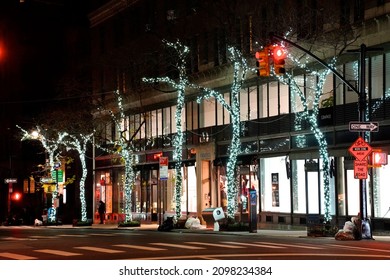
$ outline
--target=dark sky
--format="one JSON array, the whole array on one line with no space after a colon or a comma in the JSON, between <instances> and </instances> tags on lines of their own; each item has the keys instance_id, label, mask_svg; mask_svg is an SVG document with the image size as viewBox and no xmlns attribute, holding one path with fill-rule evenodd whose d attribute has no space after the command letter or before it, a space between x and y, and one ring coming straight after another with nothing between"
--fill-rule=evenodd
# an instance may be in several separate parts
<instances>
[{"instance_id":1,"label":"dark sky","mask_svg":"<svg viewBox=\"0 0 390 280\"><path fill-rule=\"evenodd\" d=\"M4 49L4 54L0 61L0 188L0 220L6 211L6 195L8 190L1 182L6 178L15 177L19 178L18 183L14 188L22 189L23 183L22 178L28 176L30 170L38 160L39 154L27 144L20 142L20 130L16 128L17 124L28 130L33 128L37 123L35 117L40 116L58 106L60 93L58 89L58 83L65 73L71 72L69 66L88 55L88 33L89 25L87 17L88 0L0 0L0 44Z\"/></svg>"},{"instance_id":2,"label":"dark sky","mask_svg":"<svg viewBox=\"0 0 390 280\"><path fill-rule=\"evenodd\" d=\"M0 0L0 44L4 49L4 54L0 62L0 181L3 172L7 171L10 155L14 156L15 165L18 158L21 159L23 155L16 156L20 151L20 131L15 125L19 125L26 129L31 129L38 124L37 120L54 108L58 108L60 92L58 86L65 73L71 72L69 66L84 58L79 56L88 56L88 46L89 40L88 36L89 24L87 17L87 1L81 0L23 0Z\"/></svg>"},{"instance_id":3,"label":"dark sky","mask_svg":"<svg viewBox=\"0 0 390 280\"><path fill-rule=\"evenodd\" d=\"M88 1L77 0L0 0L0 40L5 49L5 54L0 64L0 117L3 125L11 115L13 119L25 119L34 116L35 112L47 107L50 100L58 95L58 81L66 71L70 61L78 59L73 52L79 48L85 48L88 38L82 35L88 30L87 9Z\"/></svg>"}]
</instances>

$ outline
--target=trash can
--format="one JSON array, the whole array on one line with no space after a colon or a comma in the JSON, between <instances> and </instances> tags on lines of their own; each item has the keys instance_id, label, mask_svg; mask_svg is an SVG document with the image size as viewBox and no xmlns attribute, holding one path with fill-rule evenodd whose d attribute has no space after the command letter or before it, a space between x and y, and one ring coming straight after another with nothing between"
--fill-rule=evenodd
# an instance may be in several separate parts
<instances>
[{"instance_id":1,"label":"trash can","mask_svg":"<svg viewBox=\"0 0 390 280\"><path fill-rule=\"evenodd\" d=\"M206 227L209 228L214 228L214 231L219 231L219 225L218 221L219 221L225 218L225 215L221 206L216 208L207 208L202 211L202 215L203 219L206 223Z\"/></svg>"},{"instance_id":2,"label":"trash can","mask_svg":"<svg viewBox=\"0 0 390 280\"><path fill-rule=\"evenodd\" d=\"M215 221L213 215L213 211L217 208L211 207L213 208L206 208L201 212L203 220L206 222L206 227L209 228L214 228L214 223Z\"/></svg>"}]
</instances>

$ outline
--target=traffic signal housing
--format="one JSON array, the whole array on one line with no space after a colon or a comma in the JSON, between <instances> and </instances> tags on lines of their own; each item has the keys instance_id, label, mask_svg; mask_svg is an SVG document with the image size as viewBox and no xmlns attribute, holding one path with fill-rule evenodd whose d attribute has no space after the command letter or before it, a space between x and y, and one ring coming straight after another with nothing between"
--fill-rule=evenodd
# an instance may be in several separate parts
<instances>
[{"instance_id":1,"label":"traffic signal housing","mask_svg":"<svg viewBox=\"0 0 390 280\"><path fill-rule=\"evenodd\" d=\"M285 66L285 64L286 52L284 48L278 45L277 45L272 48L273 53L273 57L274 69L276 75L282 75L286 73Z\"/></svg>"},{"instance_id":2,"label":"traffic signal housing","mask_svg":"<svg viewBox=\"0 0 390 280\"><path fill-rule=\"evenodd\" d=\"M382 152L381 150L373 150L371 154L371 161L372 167L382 167L383 165L387 165L388 161L388 157L386 152Z\"/></svg>"},{"instance_id":3,"label":"traffic signal housing","mask_svg":"<svg viewBox=\"0 0 390 280\"><path fill-rule=\"evenodd\" d=\"M257 72L257 76L266 77L270 76L270 72L269 55L269 50L268 48L264 48L264 49L255 53L256 60L256 65L258 69Z\"/></svg>"}]
</instances>

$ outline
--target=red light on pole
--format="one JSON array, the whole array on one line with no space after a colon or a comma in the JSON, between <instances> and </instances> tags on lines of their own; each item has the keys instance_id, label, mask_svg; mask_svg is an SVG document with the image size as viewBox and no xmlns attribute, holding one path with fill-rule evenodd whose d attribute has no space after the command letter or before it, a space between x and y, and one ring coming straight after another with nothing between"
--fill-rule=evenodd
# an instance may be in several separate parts
<instances>
[{"instance_id":1,"label":"red light on pole","mask_svg":"<svg viewBox=\"0 0 390 280\"><path fill-rule=\"evenodd\" d=\"M277 75L285 74L284 73L286 72L284 67L285 65L285 59L287 55L285 49L282 47L277 45L273 47L273 52L274 70Z\"/></svg>"},{"instance_id":2,"label":"red light on pole","mask_svg":"<svg viewBox=\"0 0 390 280\"><path fill-rule=\"evenodd\" d=\"M0 62L5 59L5 47L3 42L1 40L0 42Z\"/></svg>"},{"instance_id":3,"label":"red light on pole","mask_svg":"<svg viewBox=\"0 0 390 280\"><path fill-rule=\"evenodd\" d=\"M19 192L16 192L12 194L12 200L17 201L21 200L22 196Z\"/></svg>"}]
</instances>

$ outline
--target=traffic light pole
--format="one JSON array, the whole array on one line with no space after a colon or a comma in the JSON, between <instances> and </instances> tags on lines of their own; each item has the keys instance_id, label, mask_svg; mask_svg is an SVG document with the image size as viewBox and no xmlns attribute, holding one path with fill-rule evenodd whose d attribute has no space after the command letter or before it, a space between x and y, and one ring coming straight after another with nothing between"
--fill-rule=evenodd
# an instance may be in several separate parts
<instances>
[{"instance_id":1,"label":"traffic light pole","mask_svg":"<svg viewBox=\"0 0 390 280\"><path fill-rule=\"evenodd\" d=\"M362 123L368 121L366 118L367 104L366 87L365 83L366 79L366 55L367 51L383 51L383 48L367 48L365 44L361 44L360 49L355 50L351 50L348 52L360 53L359 83L359 105L358 103L359 111L359 121ZM368 218L367 203L367 188L366 179L359 179L359 192L360 212L360 216L362 223L360 238L372 239L372 235L371 226ZM370 143L370 135L366 136L366 132L360 132L360 136L368 143ZM364 235L362 234L364 230Z\"/></svg>"},{"instance_id":2,"label":"traffic light pole","mask_svg":"<svg viewBox=\"0 0 390 280\"><path fill-rule=\"evenodd\" d=\"M360 49L356 50L352 50L348 52L356 52L360 53L359 86L359 91L352 85L339 73L332 67L315 55L309 51L289 40L283 37L276 35L272 34L271 36L279 40L286 42L291 45L297 48L306 53L312 57L338 77L338 78L358 95L359 99L358 103L359 111L359 121L362 122L368 121L366 119L367 99L365 87L365 81L366 77L365 73L366 63L365 63L367 51L383 51L383 48L369 48L368 50L365 44L361 45ZM359 179L359 191L360 217L362 222L359 231L359 238L361 239L363 236L362 232L364 228L364 237L368 239L372 239L372 233L370 224L368 219L367 208L367 192L366 179ZM360 136L365 140L365 132L360 132ZM367 139L369 144L370 139Z\"/></svg>"}]
</instances>

